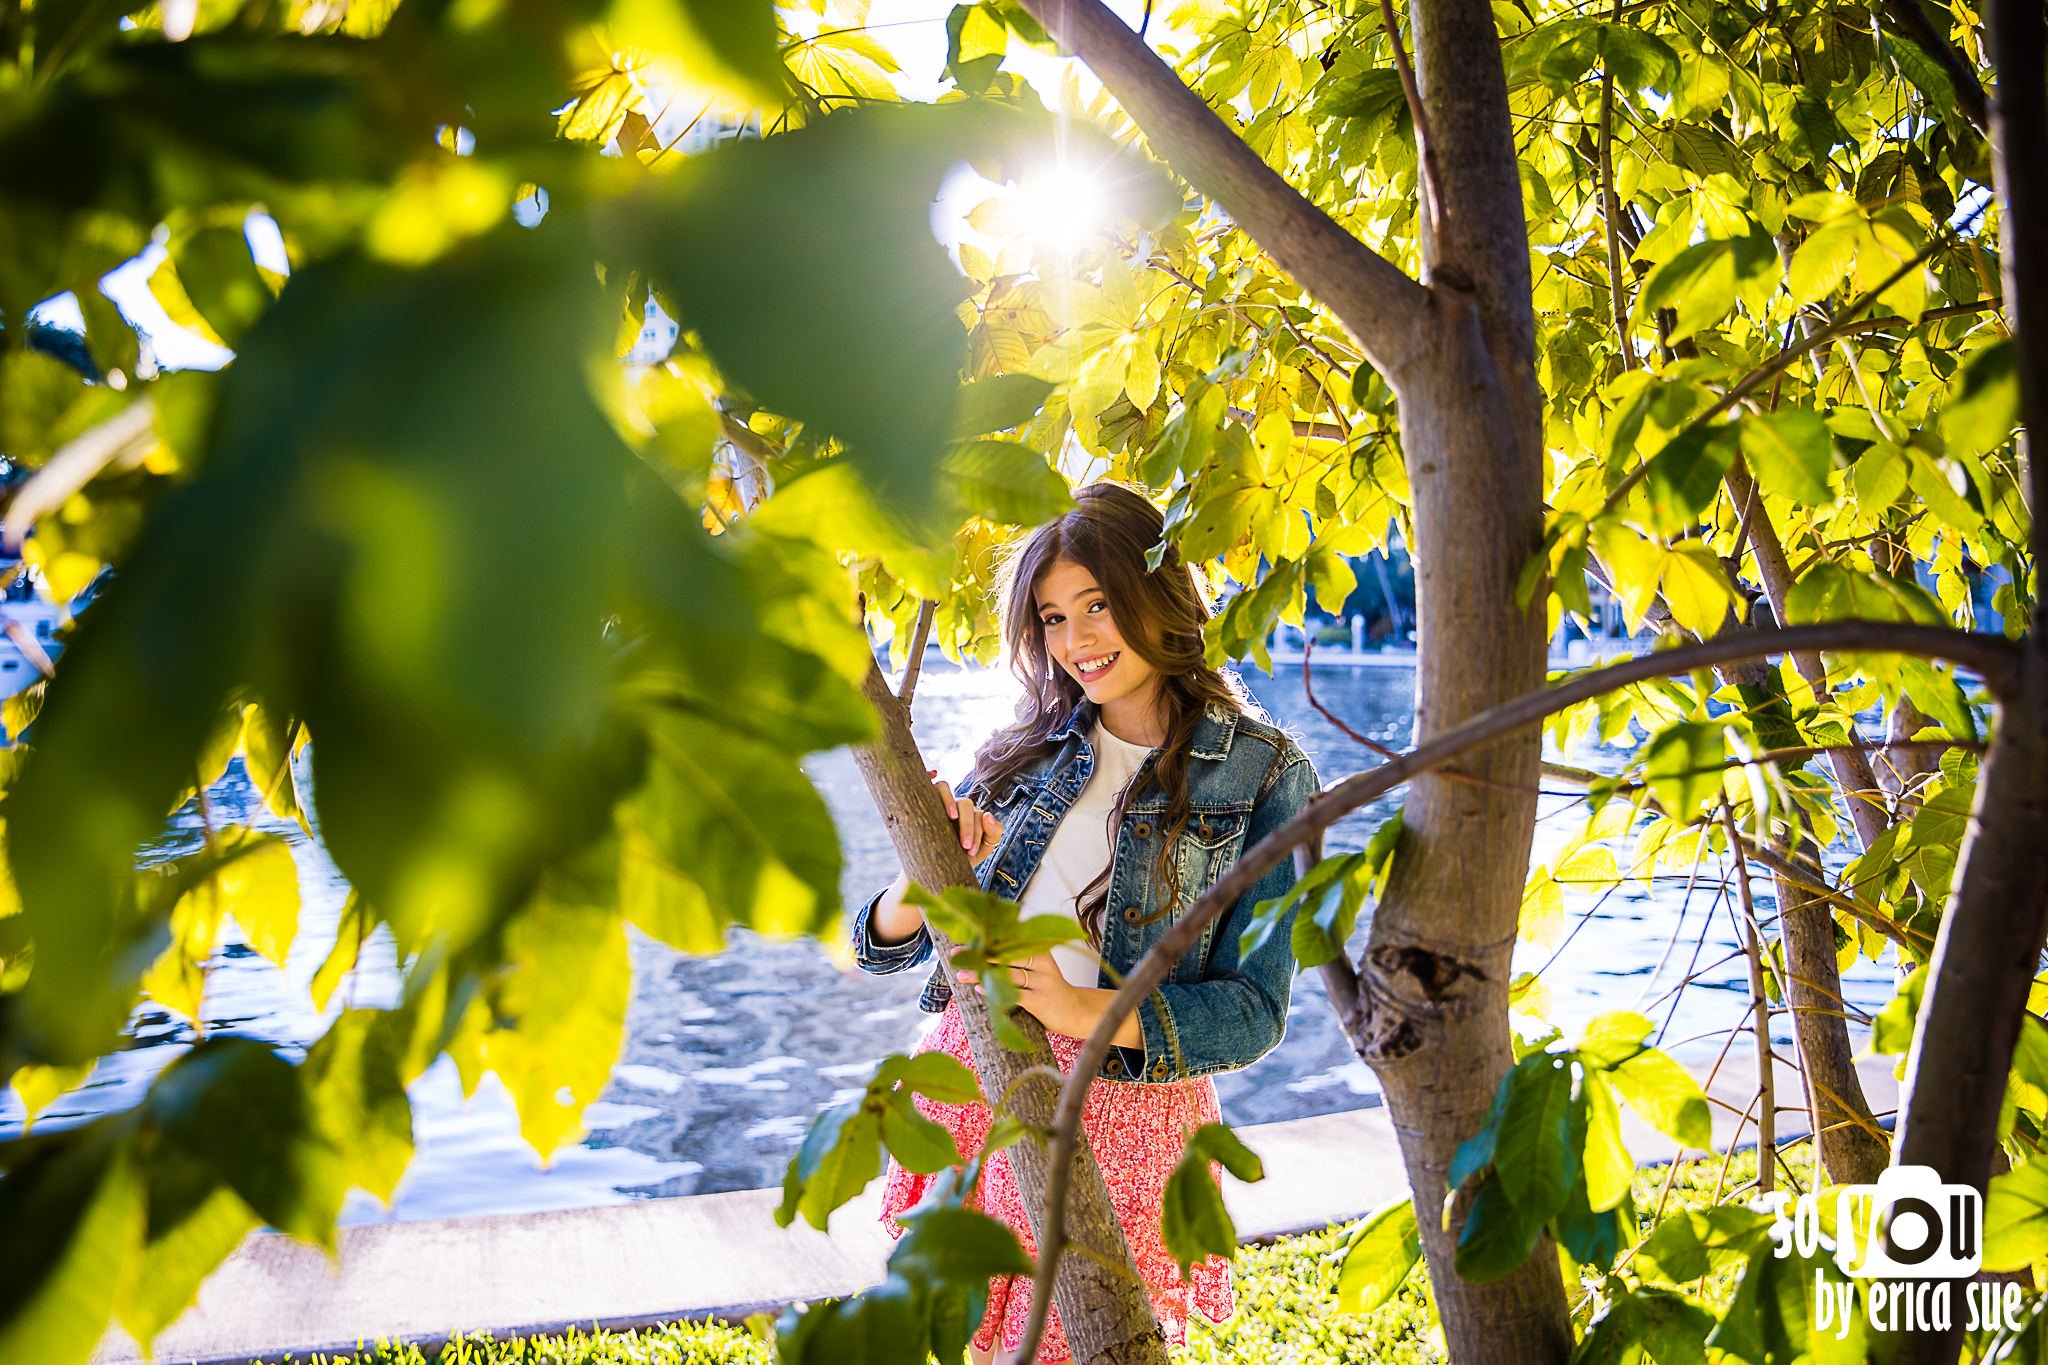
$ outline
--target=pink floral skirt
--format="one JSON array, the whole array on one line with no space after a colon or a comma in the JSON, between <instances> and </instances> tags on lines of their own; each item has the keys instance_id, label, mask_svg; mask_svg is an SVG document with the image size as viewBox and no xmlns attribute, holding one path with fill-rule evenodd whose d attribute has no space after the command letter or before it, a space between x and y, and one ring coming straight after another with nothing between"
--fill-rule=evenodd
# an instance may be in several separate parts
<instances>
[{"instance_id":1,"label":"pink floral skirt","mask_svg":"<svg viewBox=\"0 0 2048 1365\"><path fill-rule=\"evenodd\" d=\"M1148 1289L1156 1316L1170 1344L1184 1344L1189 1316L1198 1309L1208 1322L1222 1322L1235 1312L1230 1262L1216 1256L1192 1266L1192 1279L1184 1279L1164 1245L1160 1225L1163 1190L1191 1132L1221 1118L1213 1080L1203 1077L1163 1085L1096 1079L1082 1109L1086 1138L1104 1174L1118 1219ZM972 1341L979 1350L1019 1348L1028 1322L1033 1281L1027 1276L998 1276L991 1279L989 1306ZM970 1203L1014 1230L1027 1256L1036 1257L1035 1243L1005 1150L990 1157ZM964 1163L978 1151L989 1130L992 1115L985 1103L946 1104L918 1095L916 1108L952 1133ZM921 1200L934 1177L907 1172L892 1159L888 1165L881 1220L892 1238L903 1233L895 1218ZM951 1002L914 1052L944 1051L973 1069L964 1022ZM1038 1359L1058 1363L1073 1359L1056 1308L1051 1311ZM1083 1041L1049 1031L1048 1039L1060 1071L1070 1072Z\"/></svg>"}]
</instances>

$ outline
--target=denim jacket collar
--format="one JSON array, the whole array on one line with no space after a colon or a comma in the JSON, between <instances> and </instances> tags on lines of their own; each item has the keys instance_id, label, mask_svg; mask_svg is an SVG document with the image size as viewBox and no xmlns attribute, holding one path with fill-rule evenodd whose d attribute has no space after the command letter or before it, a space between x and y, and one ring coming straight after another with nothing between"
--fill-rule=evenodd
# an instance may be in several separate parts
<instances>
[{"instance_id":1,"label":"denim jacket collar","mask_svg":"<svg viewBox=\"0 0 2048 1365\"><path fill-rule=\"evenodd\" d=\"M1189 752L1191 757L1219 761L1228 757L1239 716L1235 710L1213 702L1208 704L1194 732ZM1098 711L1097 705L1084 696L1058 727L1048 734L1048 741L1064 743L1077 732L1085 734L1096 722Z\"/></svg>"}]
</instances>

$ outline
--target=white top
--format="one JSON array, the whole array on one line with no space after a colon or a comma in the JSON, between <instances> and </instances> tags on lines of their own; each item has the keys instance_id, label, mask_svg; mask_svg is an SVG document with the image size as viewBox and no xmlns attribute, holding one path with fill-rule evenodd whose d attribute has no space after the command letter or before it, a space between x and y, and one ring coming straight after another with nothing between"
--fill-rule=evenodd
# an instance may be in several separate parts
<instances>
[{"instance_id":1,"label":"white top","mask_svg":"<svg viewBox=\"0 0 2048 1365\"><path fill-rule=\"evenodd\" d=\"M1109 824L1123 791L1153 749L1126 742L1109 733L1098 721L1088 736L1096 760L1089 779L1051 837L1039 865L1019 896L1020 916L1055 915L1078 920L1078 898L1109 865L1112 846ZM1068 983L1093 989L1098 983L1099 956L1085 940L1054 946L1051 954Z\"/></svg>"}]
</instances>

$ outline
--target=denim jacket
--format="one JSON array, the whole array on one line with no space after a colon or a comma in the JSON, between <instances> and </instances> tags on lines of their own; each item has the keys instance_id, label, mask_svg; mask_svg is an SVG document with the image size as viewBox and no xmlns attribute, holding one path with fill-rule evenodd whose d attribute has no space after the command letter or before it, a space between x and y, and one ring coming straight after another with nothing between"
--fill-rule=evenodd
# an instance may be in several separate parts
<instances>
[{"instance_id":1,"label":"denim jacket","mask_svg":"<svg viewBox=\"0 0 2048 1365\"><path fill-rule=\"evenodd\" d=\"M1168 863L1183 892L1177 909L1156 870L1168 798L1150 776L1158 751L1143 762L1114 847L1098 987L1113 987L1240 855L1298 812L1321 787L1312 763L1292 739L1268 722L1212 703L1194 731L1187 777L1192 806L1186 830L1176 842ZM1139 1008L1143 1048L1114 1047L1099 1075L1108 1079L1162 1083L1245 1067L1275 1047L1282 1038L1295 965L1291 950L1291 913L1251 956L1240 956L1239 939L1260 902L1283 895L1296 879L1290 858L1269 871L1203 934ZM1035 871L1056 826L1088 781L1095 759L1087 737L1096 719L1096 706L1085 699L1050 738L1060 745L1048 761L988 792L970 781L958 787L1005 827L1000 842L976 868L978 884L1002 897L1018 899ZM856 912L850 934L855 961L866 972L883 975L913 969L931 957L934 945L925 927L903 944L878 945L870 928L880 891ZM951 995L951 970L943 961L934 967L919 1004L927 1012L943 1011Z\"/></svg>"}]
</instances>

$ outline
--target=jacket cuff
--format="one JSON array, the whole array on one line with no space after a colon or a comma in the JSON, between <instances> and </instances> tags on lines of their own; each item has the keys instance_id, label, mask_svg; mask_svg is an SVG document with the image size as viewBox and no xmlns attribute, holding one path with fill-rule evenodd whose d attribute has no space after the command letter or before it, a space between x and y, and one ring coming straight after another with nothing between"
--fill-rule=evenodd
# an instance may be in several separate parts
<instances>
[{"instance_id":1,"label":"jacket cuff","mask_svg":"<svg viewBox=\"0 0 2048 1365\"><path fill-rule=\"evenodd\" d=\"M1131 1079L1157 1083L1181 1079L1187 1075L1186 1063L1179 1044L1177 1027L1162 991L1155 988L1140 1004L1138 1014L1144 1042L1141 1071L1132 1073Z\"/></svg>"},{"instance_id":2,"label":"jacket cuff","mask_svg":"<svg viewBox=\"0 0 2048 1365\"><path fill-rule=\"evenodd\" d=\"M887 890L886 886L870 897L856 913L850 935L853 954L862 971L878 975L895 974L916 966L931 954L932 942L927 928L921 923L914 937L901 943L884 945L876 941L873 930L873 913Z\"/></svg>"}]
</instances>

